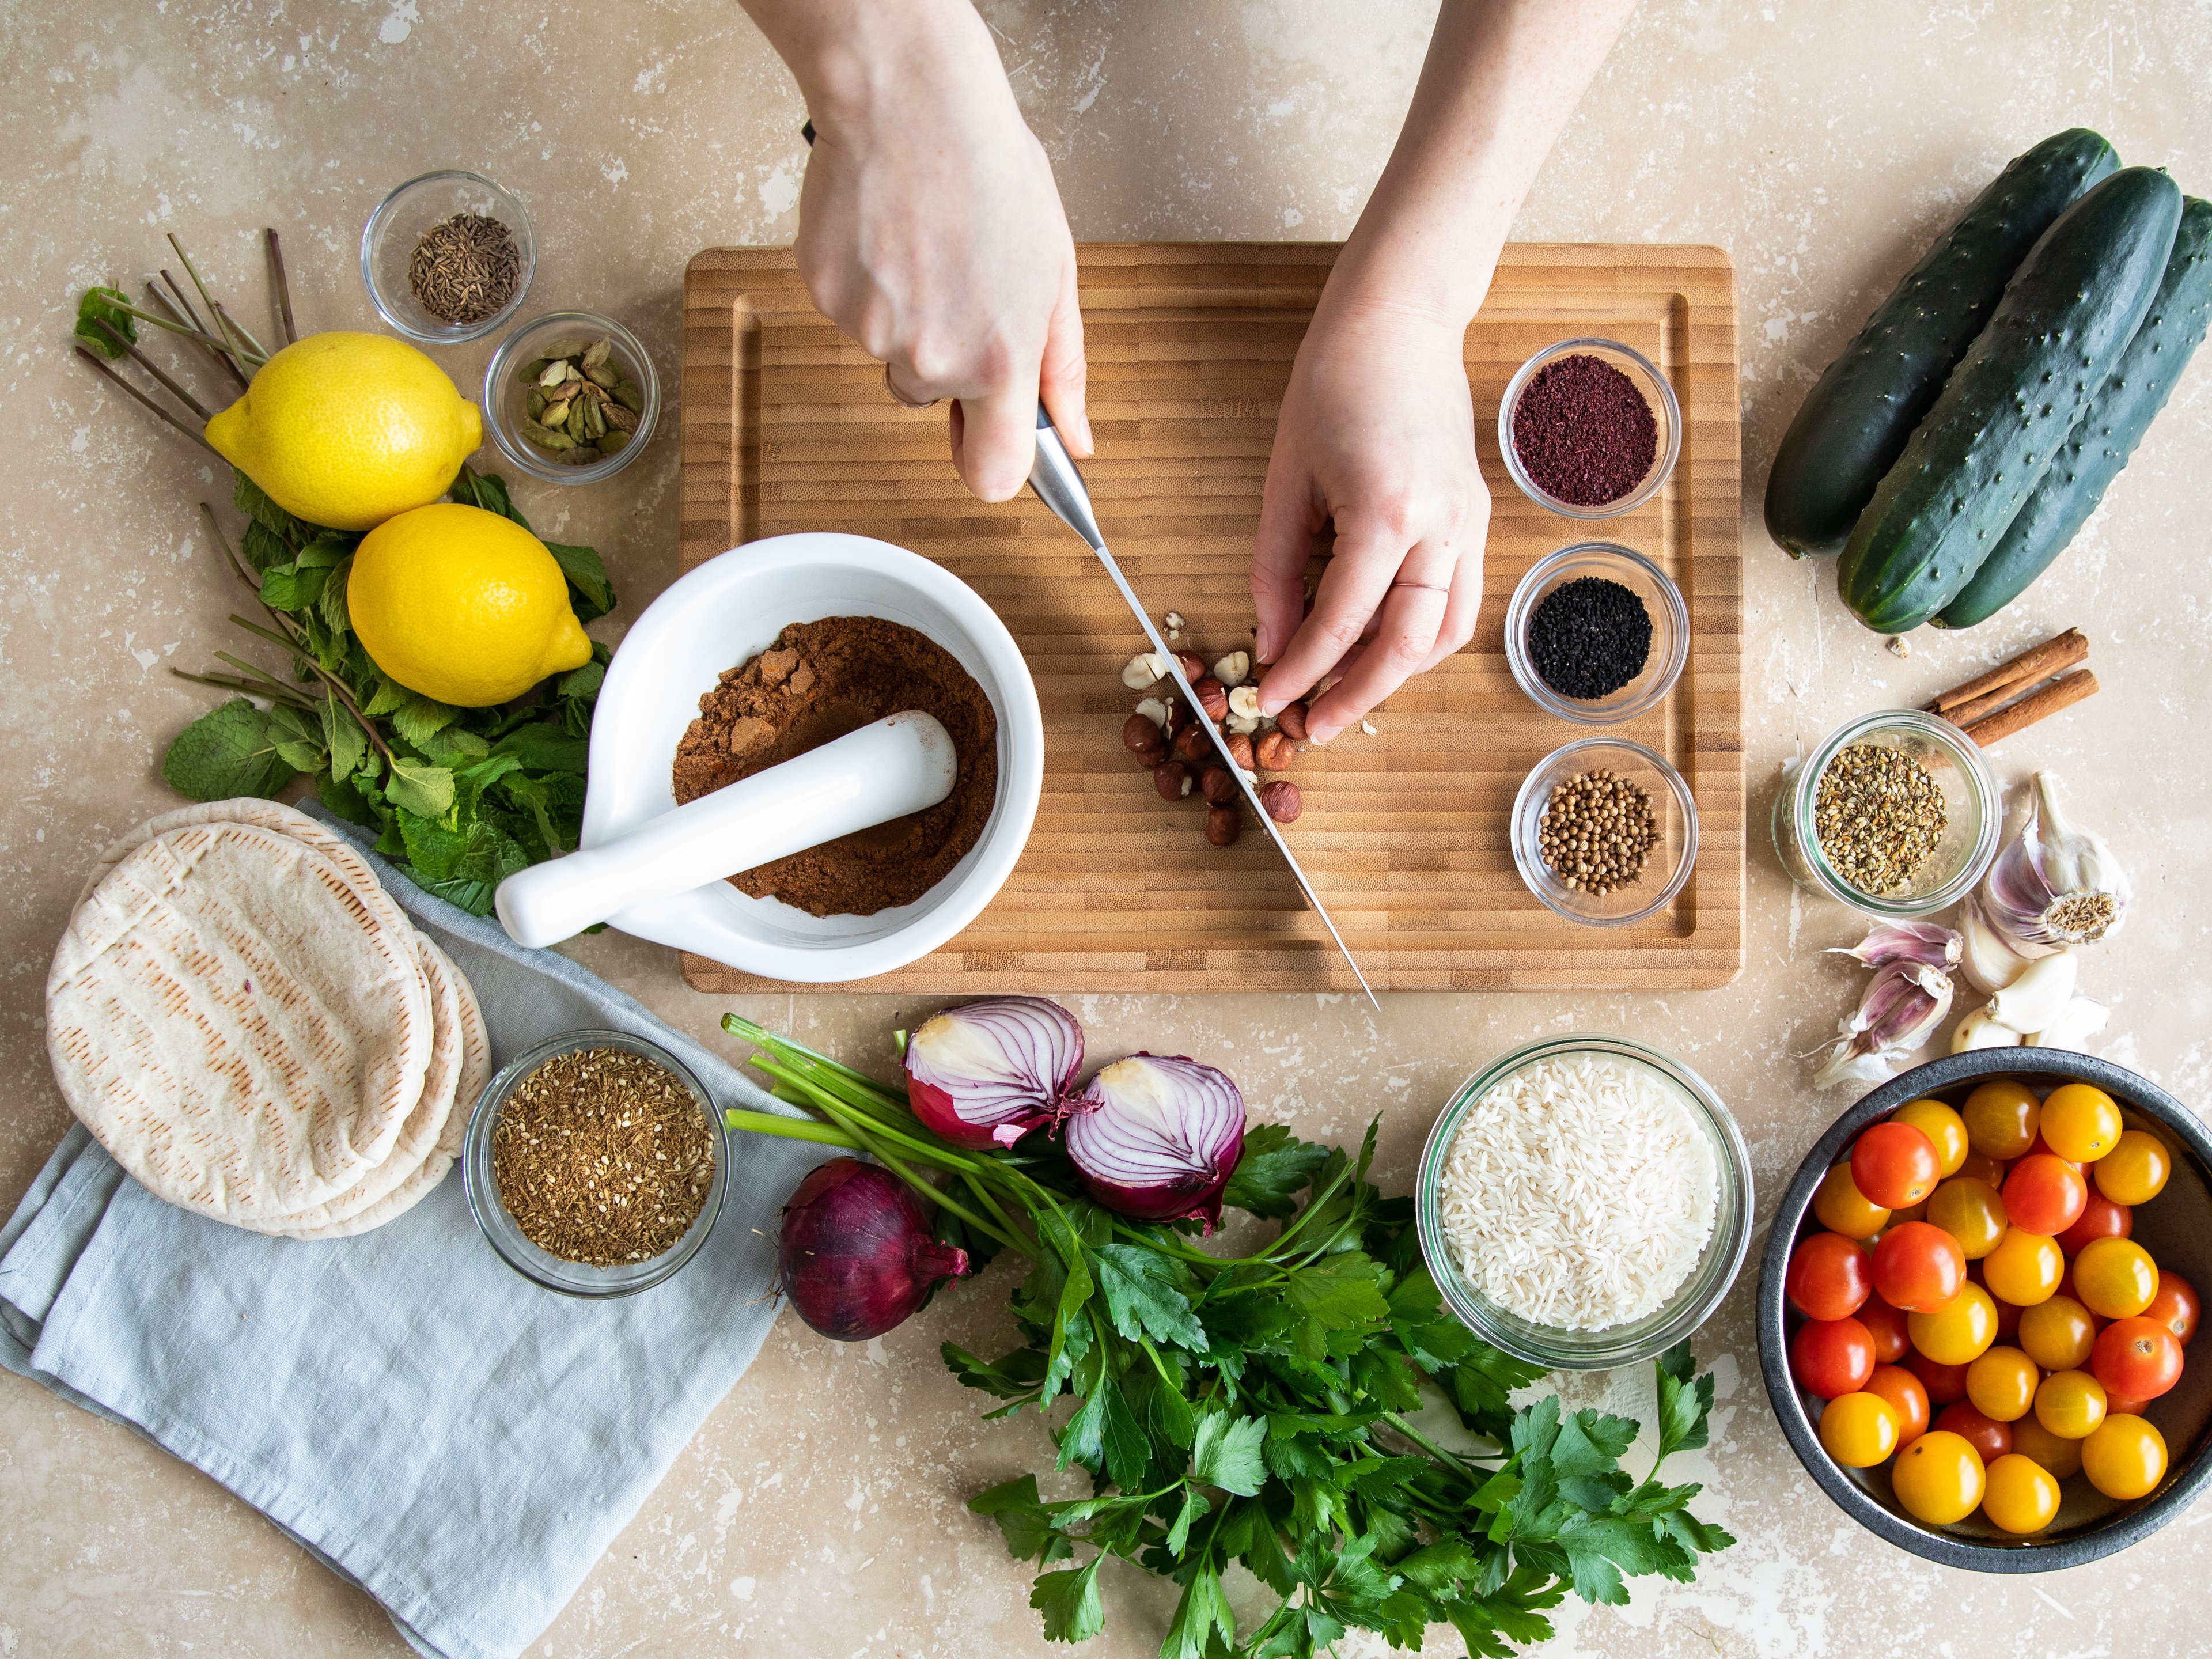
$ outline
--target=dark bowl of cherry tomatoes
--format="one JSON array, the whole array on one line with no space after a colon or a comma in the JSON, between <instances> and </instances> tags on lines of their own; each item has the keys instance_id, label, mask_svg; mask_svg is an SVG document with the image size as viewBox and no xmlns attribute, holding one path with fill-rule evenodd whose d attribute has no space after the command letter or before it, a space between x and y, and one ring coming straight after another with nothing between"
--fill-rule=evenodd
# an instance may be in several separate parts
<instances>
[{"instance_id":1,"label":"dark bowl of cherry tomatoes","mask_svg":"<svg viewBox=\"0 0 2212 1659\"><path fill-rule=\"evenodd\" d=\"M1873 1091L1838 1120L1802 1164L1775 1216L1763 1261L1757 1313L1762 1372L1785 1435L1812 1477L1845 1511L1881 1537L1930 1560L1979 1571L2031 1572L2077 1565L2129 1547L2185 1510L2212 1480L2212 1352L2190 1357L2200 1314L2197 1287L2212 1282L2212 1138L2194 1112L2146 1079L2112 1062L2063 1050L2002 1048L1955 1054L1916 1067Z\"/></svg>"}]
</instances>

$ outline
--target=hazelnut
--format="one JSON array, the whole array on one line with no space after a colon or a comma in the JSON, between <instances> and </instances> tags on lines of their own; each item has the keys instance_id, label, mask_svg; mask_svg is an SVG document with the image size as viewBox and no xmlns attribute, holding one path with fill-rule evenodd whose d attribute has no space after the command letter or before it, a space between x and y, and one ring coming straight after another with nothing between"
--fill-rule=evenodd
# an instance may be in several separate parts
<instances>
[{"instance_id":1,"label":"hazelnut","mask_svg":"<svg viewBox=\"0 0 2212 1659\"><path fill-rule=\"evenodd\" d=\"M1218 847L1228 847L1235 842L1241 833L1241 813L1236 805L1215 805L1209 810L1206 832L1207 842Z\"/></svg>"},{"instance_id":2,"label":"hazelnut","mask_svg":"<svg viewBox=\"0 0 2212 1659\"><path fill-rule=\"evenodd\" d=\"M1240 793L1237 781L1227 769L1217 764L1206 768L1200 779L1200 789L1206 800L1213 806L1226 805L1235 800Z\"/></svg>"},{"instance_id":3,"label":"hazelnut","mask_svg":"<svg viewBox=\"0 0 2212 1659\"><path fill-rule=\"evenodd\" d=\"M1221 682L1209 675L1194 679L1193 687L1200 707L1210 719L1219 720L1227 714L1230 693Z\"/></svg>"},{"instance_id":4,"label":"hazelnut","mask_svg":"<svg viewBox=\"0 0 2212 1659\"><path fill-rule=\"evenodd\" d=\"M1133 713L1125 720L1121 738L1127 750L1148 765L1156 763L1165 755L1166 739L1160 727L1142 713Z\"/></svg>"},{"instance_id":5,"label":"hazelnut","mask_svg":"<svg viewBox=\"0 0 2212 1659\"><path fill-rule=\"evenodd\" d=\"M1249 677L1251 667L1251 659L1249 652L1239 650L1229 653L1218 660L1214 666L1214 675L1225 686L1239 685Z\"/></svg>"},{"instance_id":6,"label":"hazelnut","mask_svg":"<svg viewBox=\"0 0 2212 1659\"><path fill-rule=\"evenodd\" d=\"M1214 751L1209 731L1200 724L1194 723L1183 729L1174 740L1173 749L1176 757L1187 763L1197 763L1211 757Z\"/></svg>"},{"instance_id":7,"label":"hazelnut","mask_svg":"<svg viewBox=\"0 0 2212 1659\"><path fill-rule=\"evenodd\" d=\"M1276 780L1263 786L1259 792L1261 805L1273 821L1286 823L1295 822L1302 814L1302 799L1297 786L1286 780Z\"/></svg>"},{"instance_id":8,"label":"hazelnut","mask_svg":"<svg viewBox=\"0 0 2212 1659\"><path fill-rule=\"evenodd\" d=\"M1258 688L1253 685L1240 685L1229 692L1229 708L1233 714L1251 720L1256 723L1261 716Z\"/></svg>"},{"instance_id":9,"label":"hazelnut","mask_svg":"<svg viewBox=\"0 0 2212 1659\"><path fill-rule=\"evenodd\" d=\"M1133 690L1146 690L1167 676L1167 665L1164 659L1154 653L1142 653L1131 659L1121 672L1123 684Z\"/></svg>"},{"instance_id":10,"label":"hazelnut","mask_svg":"<svg viewBox=\"0 0 2212 1659\"><path fill-rule=\"evenodd\" d=\"M1283 772L1290 769L1297 750L1290 738L1279 728L1261 733L1255 743L1255 751L1259 767L1271 772Z\"/></svg>"},{"instance_id":11,"label":"hazelnut","mask_svg":"<svg viewBox=\"0 0 2212 1659\"><path fill-rule=\"evenodd\" d=\"M1139 701L1134 712L1146 717L1157 726L1164 728L1168 726L1169 710L1168 703L1161 698L1150 696Z\"/></svg>"},{"instance_id":12,"label":"hazelnut","mask_svg":"<svg viewBox=\"0 0 2212 1659\"><path fill-rule=\"evenodd\" d=\"M1206 668L1201 659L1191 653L1179 653L1176 656L1176 661L1186 678L1194 684L1206 674Z\"/></svg>"},{"instance_id":13,"label":"hazelnut","mask_svg":"<svg viewBox=\"0 0 2212 1659\"><path fill-rule=\"evenodd\" d=\"M1255 752L1253 737L1249 733L1233 732L1226 738L1226 748L1231 757L1241 769L1249 772L1255 769Z\"/></svg>"},{"instance_id":14,"label":"hazelnut","mask_svg":"<svg viewBox=\"0 0 2212 1659\"><path fill-rule=\"evenodd\" d=\"M1310 706L1303 702L1295 702L1285 706L1276 715L1278 729L1294 741L1303 741L1308 737Z\"/></svg>"},{"instance_id":15,"label":"hazelnut","mask_svg":"<svg viewBox=\"0 0 2212 1659\"><path fill-rule=\"evenodd\" d=\"M1181 762L1170 760L1158 764L1152 772L1156 791L1163 799L1173 801L1186 798L1191 790L1191 780L1188 768Z\"/></svg>"}]
</instances>

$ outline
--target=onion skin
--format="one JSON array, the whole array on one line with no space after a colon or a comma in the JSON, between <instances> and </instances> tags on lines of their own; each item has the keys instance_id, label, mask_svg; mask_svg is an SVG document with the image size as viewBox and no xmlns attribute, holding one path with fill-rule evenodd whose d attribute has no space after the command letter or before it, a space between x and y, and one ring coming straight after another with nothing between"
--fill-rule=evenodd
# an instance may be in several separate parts
<instances>
[{"instance_id":1,"label":"onion skin","mask_svg":"<svg viewBox=\"0 0 2212 1659\"><path fill-rule=\"evenodd\" d=\"M1054 1120L1082 1066L1085 1045L1081 1028L1064 1008L1045 998L1015 996L986 1000L941 1011L913 1031L903 1056L909 1103L917 1116L934 1134L969 1150L1011 1146L1024 1133Z\"/></svg>"},{"instance_id":2,"label":"onion skin","mask_svg":"<svg viewBox=\"0 0 2212 1659\"><path fill-rule=\"evenodd\" d=\"M1243 1153L1245 1109L1240 1092L1226 1074L1185 1057L1140 1054L1102 1067L1080 1097L1068 1103L1061 1129L1066 1148L1094 1197L1116 1213L1145 1221L1200 1220L1208 1232L1220 1221L1221 1196Z\"/></svg>"},{"instance_id":3,"label":"onion skin","mask_svg":"<svg viewBox=\"0 0 2212 1659\"><path fill-rule=\"evenodd\" d=\"M779 1273L782 1288L802 1320L820 1334L839 1340L867 1340L897 1327L925 1304L939 1279L969 1273L967 1252L933 1239L921 1200L900 1181L878 1167L840 1156L819 1165L805 1177L784 1208L779 1241Z\"/></svg>"}]
</instances>

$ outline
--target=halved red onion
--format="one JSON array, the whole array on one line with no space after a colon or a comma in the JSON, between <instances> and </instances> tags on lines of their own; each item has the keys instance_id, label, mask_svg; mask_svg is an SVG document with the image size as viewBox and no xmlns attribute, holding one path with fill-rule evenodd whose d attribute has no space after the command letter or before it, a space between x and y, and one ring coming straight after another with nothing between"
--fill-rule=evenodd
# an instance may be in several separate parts
<instances>
[{"instance_id":1,"label":"halved red onion","mask_svg":"<svg viewBox=\"0 0 2212 1659\"><path fill-rule=\"evenodd\" d=\"M908 1082L908 1098L917 1115L936 1133L960 1146L1012 1146L1024 1133L1051 1121L1075 1080L1084 1056L1084 1035L1073 1017L1054 1002L1038 997L1014 996L978 1001L943 1011L918 1026L908 1041L903 1062Z\"/></svg>"},{"instance_id":2,"label":"halved red onion","mask_svg":"<svg viewBox=\"0 0 2212 1659\"><path fill-rule=\"evenodd\" d=\"M1240 1091L1225 1073L1184 1057L1160 1057L1141 1053L1102 1067L1079 1097L1068 1103L1062 1131L1066 1149L1096 1198L1118 1213L1146 1220L1200 1219L1209 1230L1219 1221L1222 1194L1242 1154L1245 1111Z\"/></svg>"}]
</instances>

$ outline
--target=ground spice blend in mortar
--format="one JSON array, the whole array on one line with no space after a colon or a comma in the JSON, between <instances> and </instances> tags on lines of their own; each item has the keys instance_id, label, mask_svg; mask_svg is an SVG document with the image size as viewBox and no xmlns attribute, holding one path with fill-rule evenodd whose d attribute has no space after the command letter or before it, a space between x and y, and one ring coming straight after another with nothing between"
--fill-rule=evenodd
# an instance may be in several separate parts
<instances>
[{"instance_id":1,"label":"ground spice blend in mortar","mask_svg":"<svg viewBox=\"0 0 2212 1659\"><path fill-rule=\"evenodd\" d=\"M956 750L957 774L951 793L937 805L785 857L728 878L755 897L771 897L817 916L869 914L915 902L944 878L977 842L994 805L998 787L997 722L988 697L950 653L914 629L877 617L845 617L788 625L771 649L723 674L679 744L671 780L679 805L783 762L895 713L913 709L930 714L942 723Z\"/></svg>"},{"instance_id":2,"label":"ground spice blend in mortar","mask_svg":"<svg viewBox=\"0 0 2212 1659\"><path fill-rule=\"evenodd\" d=\"M676 1246L700 1213L714 1171L712 1133L690 1090L665 1066L623 1049L599 1047L554 1056L530 1073L502 1105L492 1132L493 1174L501 1203L523 1234L538 1247L567 1261L607 1267L649 1260Z\"/></svg>"},{"instance_id":3,"label":"ground spice blend in mortar","mask_svg":"<svg viewBox=\"0 0 2212 1659\"><path fill-rule=\"evenodd\" d=\"M1514 406L1511 425L1515 453L1528 478L1552 498L1576 507L1601 507L1629 495L1649 474L1657 453L1658 428L1651 410L1636 383L1626 373L1598 357L1577 352L1548 363L1528 381Z\"/></svg>"}]
</instances>

